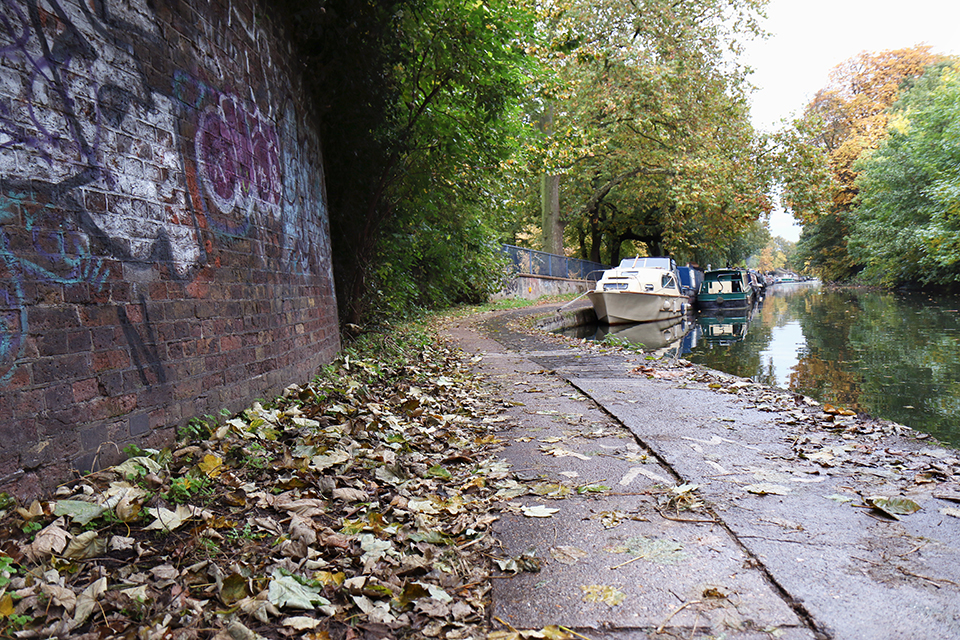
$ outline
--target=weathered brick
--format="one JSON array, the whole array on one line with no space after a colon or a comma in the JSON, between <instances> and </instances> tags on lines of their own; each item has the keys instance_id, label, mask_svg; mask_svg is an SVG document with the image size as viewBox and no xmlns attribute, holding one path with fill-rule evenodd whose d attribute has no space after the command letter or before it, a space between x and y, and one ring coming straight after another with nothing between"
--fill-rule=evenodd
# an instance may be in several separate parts
<instances>
[{"instance_id":1,"label":"weathered brick","mask_svg":"<svg viewBox=\"0 0 960 640\"><path fill-rule=\"evenodd\" d=\"M37 441L38 437L36 419L32 417L27 417L19 419L9 419L0 421L0 449L8 454L12 452L16 454L18 450L24 448L28 445Z\"/></svg>"},{"instance_id":2,"label":"weathered brick","mask_svg":"<svg viewBox=\"0 0 960 640\"><path fill-rule=\"evenodd\" d=\"M65 354L69 352L68 347L67 333L64 331L55 331L51 330L39 335L36 340L37 347L39 356L53 356Z\"/></svg>"},{"instance_id":3,"label":"weathered brick","mask_svg":"<svg viewBox=\"0 0 960 640\"><path fill-rule=\"evenodd\" d=\"M31 332L42 333L80 327L80 321L75 308L71 306L58 307L44 306L35 306L27 308L28 324Z\"/></svg>"},{"instance_id":4,"label":"weathered brick","mask_svg":"<svg viewBox=\"0 0 960 640\"><path fill-rule=\"evenodd\" d=\"M72 384L73 398L73 402L80 403L91 399L99 395L99 384L97 378L88 378L88 379L76 382Z\"/></svg>"},{"instance_id":5,"label":"weathered brick","mask_svg":"<svg viewBox=\"0 0 960 640\"><path fill-rule=\"evenodd\" d=\"M49 384L61 381L76 379L84 376L90 369L91 360L88 354L69 354L37 360L33 363L34 379L34 384Z\"/></svg>"}]
</instances>

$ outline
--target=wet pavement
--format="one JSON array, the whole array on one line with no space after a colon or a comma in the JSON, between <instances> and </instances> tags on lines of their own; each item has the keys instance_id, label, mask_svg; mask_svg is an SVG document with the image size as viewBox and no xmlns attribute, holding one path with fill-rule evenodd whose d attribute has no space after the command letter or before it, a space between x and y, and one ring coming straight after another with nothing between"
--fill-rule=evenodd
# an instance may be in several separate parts
<instances>
[{"instance_id":1,"label":"wet pavement","mask_svg":"<svg viewBox=\"0 0 960 640\"><path fill-rule=\"evenodd\" d=\"M495 385L506 409L499 434L517 486L494 531L502 546L498 559L505 568L494 579L492 614L495 629L539 629L558 624L589 640L668 638L789 639L960 638L960 519L949 512L960 504L943 498L959 462L954 451L933 446L896 427L816 431L798 415L822 410L793 394L680 362L652 363L641 354L599 348L537 331L534 324L555 318L555 306L471 316L449 324L448 333L461 348L478 356L477 371ZM870 508L863 499L880 495L911 499L923 508L895 519Z\"/></svg>"}]
</instances>

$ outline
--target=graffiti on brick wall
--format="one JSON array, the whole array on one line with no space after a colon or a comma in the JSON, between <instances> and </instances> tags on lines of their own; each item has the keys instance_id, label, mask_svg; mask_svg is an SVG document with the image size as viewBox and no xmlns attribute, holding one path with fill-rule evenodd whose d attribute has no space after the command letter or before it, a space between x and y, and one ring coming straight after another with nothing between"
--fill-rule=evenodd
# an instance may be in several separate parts
<instances>
[{"instance_id":1,"label":"graffiti on brick wall","mask_svg":"<svg viewBox=\"0 0 960 640\"><path fill-rule=\"evenodd\" d=\"M307 159L320 157L317 143L301 132L296 111L289 100L280 111L279 124L264 116L256 105L220 90L182 71L175 72L174 95L183 107L182 130L191 131L192 144L185 154L184 168L187 186L194 185L190 192L201 225L227 237L246 237L256 229L274 229L269 243L282 249L278 263L273 266L290 273L311 273L330 278L328 233L323 225L327 217L321 179L316 176L317 167ZM264 256L266 262L274 259Z\"/></svg>"},{"instance_id":2,"label":"graffiti on brick wall","mask_svg":"<svg viewBox=\"0 0 960 640\"><path fill-rule=\"evenodd\" d=\"M122 329L130 348L131 357L138 372L141 384L148 386L152 384L166 382L166 375L159 355L154 327L150 321L148 307L145 298L141 295L137 312L141 317L138 322L131 318L126 308L122 305L116 306Z\"/></svg>"},{"instance_id":3,"label":"graffiti on brick wall","mask_svg":"<svg viewBox=\"0 0 960 640\"><path fill-rule=\"evenodd\" d=\"M203 70L177 70L159 78L150 61L168 53L155 17L145 4L99 0L0 0L0 292L0 384L8 381L24 351L27 322L27 282L69 286L84 284L95 294L123 276L120 264L160 271L188 284L205 265L216 263L217 242L250 241L266 268L287 273L314 274L331 281L322 180L318 178L319 144L303 130L290 100L264 114L256 103L201 77ZM137 323L118 306L117 315L144 384L165 380L145 299ZM264 36L238 19L239 31L256 43ZM200 40L209 39L214 31L208 28ZM206 43L195 42L201 53Z\"/></svg>"},{"instance_id":4,"label":"graffiti on brick wall","mask_svg":"<svg viewBox=\"0 0 960 640\"><path fill-rule=\"evenodd\" d=\"M38 202L41 196L21 190L9 190L0 194L0 383L5 382L12 374L15 363L23 354L27 324L25 282L41 282L69 286L84 283L97 293L105 286L109 271L104 260L90 251L86 236L77 231L58 227L60 212L48 203ZM9 223L19 223L14 227L22 231L21 245L25 241L33 250L27 255L19 255L14 240L5 229Z\"/></svg>"},{"instance_id":5,"label":"graffiti on brick wall","mask_svg":"<svg viewBox=\"0 0 960 640\"><path fill-rule=\"evenodd\" d=\"M275 216L279 210L280 190L280 171L277 138L274 128L263 119L255 105L251 111L234 96L221 95L216 106L206 108L199 116L195 145L201 176L208 195L220 212L229 213L238 209L244 212L253 210L255 202Z\"/></svg>"},{"instance_id":6,"label":"graffiti on brick wall","mask_svg":"<svg viewBox=\"0 0 960 640\"><path fill-rule=\"evenodd\" d=\"M281 125L285 144L282 149L283 184L282 189L281 213L284 224L282 236L285 240L283 258L289 271L322 275L332 282L332 268L329 258L332 254L328 230L322 225L328 218L323 183L314 175L308 173L308 157L319 158L320 154L316 141L307 136L301 134L293 105L288 102L284 109ZM308 212L305 219L304 212Z\"/></svg>"},{"instance_id":7,"label":"graffiti on brick wall","mask_svg":"<svg viewBox=\"0 0 960 640\"><path fill-rule=\"evenodd\" d=\"M129 25L128 32L110 26L107 38L93 39L109 27L95 18L85 3L3 0L0 6L0 61L5 67L4 98L0 106L0 189L37 195L63 211L68 231L79 231L98 245L97 250L125 262L148 264L164 261L172 272L182 277L201 259L196 224L185 207L178 177L182 174L179 159L169 143L176 130L176 114L171 100L148 90L133 54L133 38L158 38L144 25Z\"/></svg>"}]
</instances>

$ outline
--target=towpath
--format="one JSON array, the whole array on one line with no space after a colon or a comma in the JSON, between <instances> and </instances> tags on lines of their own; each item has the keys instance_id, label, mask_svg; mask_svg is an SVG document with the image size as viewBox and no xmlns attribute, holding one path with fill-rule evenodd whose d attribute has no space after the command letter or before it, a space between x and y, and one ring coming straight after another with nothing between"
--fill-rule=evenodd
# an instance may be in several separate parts
<instances>
[{"instance_id":1,"label":"towpath","mask_svg":"<svg viewBox=\"0 0 960 640\"><path fill-rule=\"evenodd\" d=\"M601 348L545 334L530 327L539 319L555 317L556 306L484 314L455 321L448 326L449 336L477 360L477 371L498 389L505 408L498 430L517 485L516 497L496 525L502 570L494 580L492 613L497 630L543 629L558 624L589 640L688 638L761 639L960 639L960 462L956 451L938 447L899 425L834 413L796 395L678 361L652 363L639 354Z\"/></svg>"}]
</instances>

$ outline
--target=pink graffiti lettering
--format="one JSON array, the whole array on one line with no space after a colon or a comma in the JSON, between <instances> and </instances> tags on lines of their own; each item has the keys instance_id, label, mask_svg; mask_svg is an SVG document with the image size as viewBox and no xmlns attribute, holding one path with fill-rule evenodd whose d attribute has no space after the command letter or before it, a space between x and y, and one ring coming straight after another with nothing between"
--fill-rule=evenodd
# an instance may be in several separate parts
<instances>
[{"instance_id":1,"label":"pink graffiti lettering","mask_svg":"<svg viewBox=\"0 0 960 640\"><path fill-rule=\"evenodd\" d=\"M246 105L234 96L221 95L218 104L209 106L201 113L196 132L195 145L200 176L208 196L221 213L229 213L238 210L244 215L249 215L256 207L276 218L279 212L282 184L277 134L274 126L263 117L255 105Z\"/></svg>"}]
</instances>

